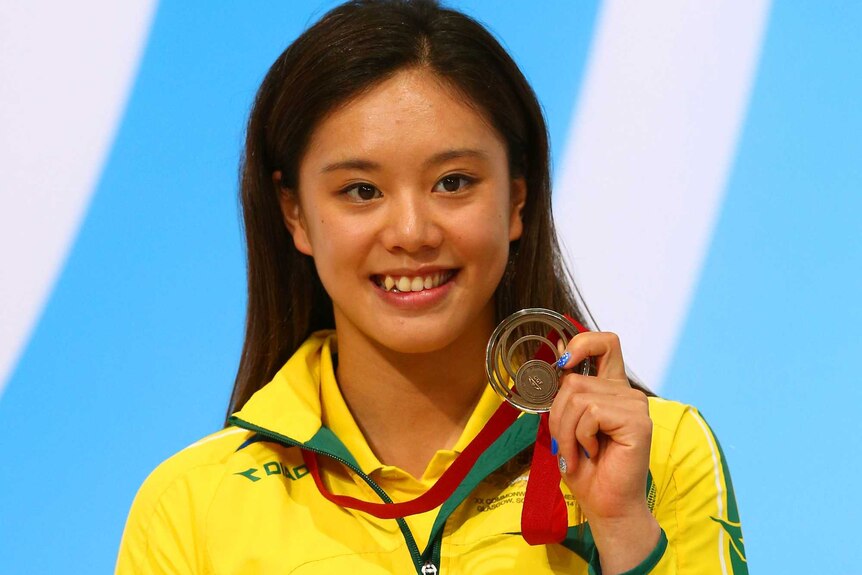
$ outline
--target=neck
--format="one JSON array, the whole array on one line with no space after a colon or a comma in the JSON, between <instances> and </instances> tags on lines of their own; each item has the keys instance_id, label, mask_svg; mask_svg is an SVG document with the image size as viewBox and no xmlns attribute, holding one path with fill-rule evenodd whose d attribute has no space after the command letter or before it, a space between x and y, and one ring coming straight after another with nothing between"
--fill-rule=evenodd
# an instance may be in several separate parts
<instances>
[{"instance_id":1,"label":"neck","mask_svg":"<svg viewBox=\"0 0 862 575\"><path fill-rule=\"evenodd\" d=\"M337 378L345 401L371 448L382 463L398 467L420 478L437 450L451 448L457 442L487 383L484 368L485 348L492 326L477 330L474 336L461 338L444 349L429 353L398 353L375 344L364 338L339 336L338 351L339 357Z\"/></svg>"}]
</instances>

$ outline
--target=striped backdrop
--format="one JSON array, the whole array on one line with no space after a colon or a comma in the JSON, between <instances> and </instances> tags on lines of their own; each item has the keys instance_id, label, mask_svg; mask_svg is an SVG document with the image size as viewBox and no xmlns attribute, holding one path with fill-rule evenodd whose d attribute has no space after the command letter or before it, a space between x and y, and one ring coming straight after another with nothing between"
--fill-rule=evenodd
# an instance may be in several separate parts
<instances>
[{"instance_id":1,"label":"striped backdrop","mask_svg":"<svg viewBox=\"0 0 862 575\"><path fill-rule=\"evenodd\" d=\"M545 107L552 136L557 224L572 268L600 327L620 333L629 366L663 396L695 404L707 414L733 472L752 573L859 573L857 517L862 508L859 406L862 306L862 2L770 2L766 0L625 2L456 0L451 3L487 23L520 63ZM145 475L163 458L220 426L240 351L244 308L244 268L236 198L237 164L248 106L268 66L292 39L335 3L321 0L205 2L201 0L0 1L0 457L0 573L104 573L112 570L128 506Z\"/></svg>"}]
</instances>

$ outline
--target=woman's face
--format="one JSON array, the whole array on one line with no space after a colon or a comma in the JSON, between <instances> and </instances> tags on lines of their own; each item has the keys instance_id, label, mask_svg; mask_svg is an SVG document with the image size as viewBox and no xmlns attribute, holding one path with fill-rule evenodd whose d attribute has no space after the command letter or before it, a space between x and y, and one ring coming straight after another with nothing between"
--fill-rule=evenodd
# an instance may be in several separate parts
<instances>
[{"instance_id":1,"label":"woman's face","mask_svg":"<svg viewBox=\"0 0 862 575\"><path fill-rule=\"evenodd\" d=\"M470 337L487 339L494 322L493 295L506 266L510 242L521 236L520 212L525 198L524 180L510 178L505 144L498 134L460 94L427 70L411 69L399 73L329 115L316 127L299 167L299 194L282 193L282 210L298 250L313 257L320 279L332 300L340 344L355 336L398 352L413 353L437 351Z\"/></svg>"}]
</instances>

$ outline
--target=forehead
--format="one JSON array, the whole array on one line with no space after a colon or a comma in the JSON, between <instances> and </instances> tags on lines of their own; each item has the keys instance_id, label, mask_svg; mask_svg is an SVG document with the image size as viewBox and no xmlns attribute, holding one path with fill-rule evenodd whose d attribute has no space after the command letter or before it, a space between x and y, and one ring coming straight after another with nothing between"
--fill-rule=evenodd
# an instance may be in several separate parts
<instances>
[{"instance_id":1,"label":"forehead","mask_svg":"<svg viewBox=\"0 0 862 575\"><path fill-rule=\"evenodd\" d=\"M306 165L324 163L347 154L381 155L385 158L430 155L442 148L464 148L479 149L494 155L505 154L503 140L479 110L462 92L447 81L427 70L412 69L399 72L333 111L320 122L313 132L302 163Z\"/></svg>"}]
</instances>

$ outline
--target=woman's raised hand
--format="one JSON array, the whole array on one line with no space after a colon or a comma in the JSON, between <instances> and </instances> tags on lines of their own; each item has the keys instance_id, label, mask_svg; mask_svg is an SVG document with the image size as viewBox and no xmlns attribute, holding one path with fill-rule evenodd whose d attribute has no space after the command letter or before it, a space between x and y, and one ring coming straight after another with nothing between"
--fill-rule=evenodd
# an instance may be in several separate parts
<instances>
[{"instance_id":1,"label":"woman's raised hand","mask_svg":"<svg viewBox=\"0 0 862 575\"><path fill-rule=\"evenodd\" d=\"M610 574L632 568L645 558L658 542L660 530L648 507L646 500L646 484L649 464L652 427L646 394L630 386L626 373L619 339L615 334L606 332L585 332L572 338L566 348L569 358L561 357L564 370L559 391L551 408L549 422L550 432L557 444L562 476L587 518L601 558L603 573ZM592 357L596 364L596 376L588 376L568 371L588 357Z\"/></svg>"}]
</instances>

